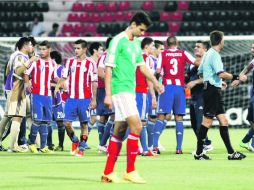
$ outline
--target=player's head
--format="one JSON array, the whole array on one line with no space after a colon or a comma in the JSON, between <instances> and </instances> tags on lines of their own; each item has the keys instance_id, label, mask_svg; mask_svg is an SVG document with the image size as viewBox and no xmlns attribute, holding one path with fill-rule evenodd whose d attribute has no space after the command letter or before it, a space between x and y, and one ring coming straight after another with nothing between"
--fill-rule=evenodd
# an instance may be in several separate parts
<instances>
[{"instance_id":1,"label":"player's head","mask_svg":"<svg viewBox=\"0 0 254 190\"><path fill-rule=\"evenodd\" d=\"M154 48L154 43L153 39L149 37L146 37L142 40L141 45L142 50L149 54L152 54L154 50L155 46Z\"/></svg>"},{"instance_id":2,"label":"player's head","mask_svg":"<svg viewBox=\"0 0 254 190\"><path fill-rule=\"evenodd\" d=\"M251 48L251 53L254 57L254 43L252 43Z\"/></svg>"},{"instance_id":3,"label":"player's head","mask_svg":"<svg viewBox=\"0 0 254 190\"><path fill-rule=\"evenodd\" d=\"M178 45L178 41L176 37L174 36L169 36L166 41L168 46L170 47L168 48L176 48Z\"/></svg>"},{"instance_id":4,"label":"player's head","mask_svg":"<svg viewBox=\"0 0 254 190\"><path fill-rule=\"evenodd\" d=\"M50 54L51 59L54 59L57 64L62 64L62 57L61 53L60 53L57 51L52 51Z\"/></svg>"},{"instance_id":5,"label":"player's head","mask_svg":"<svg viewBox=\"0 0 254 190\"><path fill-rule=\"evenodd\" d=\"M130 29L132 30L132 34L134 37L138 37L144 35L145 31L149 28L152 23L152 22L149 16L145 12L141 11L139 12L137 12L132 18L130 22Z\"/></svg>"},{"instance_id":6,"label":"player's head","mask_svg":"<svg viewBox=\"0 0 254 190\"><path fill-rule=\"evenodd\" d=\"M205 41L202 41L200 40L195 43L194 53L196 57L202 57L207 51L210 47L209 42Z\"/></svg>"},{"instance_id":7,"label":"player's head","mask_svg":"<svg viewBox=\"0 0 254 190\"><path fill-rule=\"evenodd\" d=\"M82 56L86 55L87 46L87 42L84 40L80 39L74 42L75 55L80 58Z\"/></svg>"},{"instance_id":8,"label":"player's head","mask_svg":"<svg viewBox=\"0 0 254 190\"><path fill-rule=\"evenodd\" d=\"M221 50L224 46L224 33L221 31L220 31L215 30L214 32L213 30L210 34L210 40L211 46L220 46L220 48Z\"/></svg>"},{"instance_id":9,"label":"player's head","mask_svg":"<svg viewBox=\"0 0 254 190\"><path fill-rule=\"evenodd\" d=\"M29 38L25 37L21 37L16 44L17 49L20 51L21 51L26 54L30 54L33 50L33 47L31 42Z\"/></svg>"},{"instance_id":10,"label":"player's head","mask_svg":"<svg viewBox=\"0 0 254 190\"><path fill-rule=\"evenodd\" d=\"M39 45L40 57L43 59L48 59L50 56L51 49L51 45L50 42L45 40L46 41L42 41Z\"/></svg>"},{"instance_id":11,"label":"player's head","mask_svg":"<svg viewBox=\"0 0 254 190\"><path fill-rule=\"evenodd\" d=\"M105 44L105 48L108 49L109 47L109 45L111 41L113 38L112 37L108 37Z\"/></svg>"},{"instance_id":12,"label":"player's head","mask_svg":"<svg viewBox=\"0 0 254 190\"><path fill-rule=\"evenodd\" d=\"M91 56L94 55L98 57L100 57L102 55L103 51L103 47L101 43L97 42L94 42L90 44L89 49L88 49Z\"/></svg>"},{"instance_id":13,"label":"player's head","mask_svg":"<svg viewBox=\"0 0 254 190\"><path fill-rule=\"evenodd\" d=\"M59 24L55 23L53 23L52 27L53 31L57 32L56 31L58 30L59 26Z\"/></svg>"},{"instance_id":14,"label":"player's head","mask_svg":"<svg viewBox=\"0 0 254 190\"><path fill-rule=\"evenodd\" d=\"M33 47L32 50L31 55L34 54L35 48L35 47L37 44L37 43L33 36L28 36L28 37L31 42Z\"/></svg>"},{"instance_id":15,"label":"player's head","mask_svg":"<svg viewBox=\"0 0 254 190\"><path fill-rule=\"evenodd\" d=\"M164 51L164 47L165 49L163 42L158 40L154 40L155 50L154 49L154 54L157 58L161 52Z\"/></svg>"}]
</instances>

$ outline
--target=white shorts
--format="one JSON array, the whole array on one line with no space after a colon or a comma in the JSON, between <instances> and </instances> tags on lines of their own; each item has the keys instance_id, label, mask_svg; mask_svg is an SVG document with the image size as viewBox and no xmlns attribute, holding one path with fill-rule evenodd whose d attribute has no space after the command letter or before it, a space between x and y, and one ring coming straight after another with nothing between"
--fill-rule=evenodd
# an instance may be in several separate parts
<instances>
[{"instance_id":1,"label":"white shorts","mask_svg":"<svg viewBox=\"0 0 254 190\"><path fill-rule=\"evenodd\" d=\"M134 115L139 115L137 107L136 99L134 94L128 92L124 92L122 93L116 94L112 96L112 98L115 114L115 121L126 121L127 118Z\"/></svg>"}]
</instances>

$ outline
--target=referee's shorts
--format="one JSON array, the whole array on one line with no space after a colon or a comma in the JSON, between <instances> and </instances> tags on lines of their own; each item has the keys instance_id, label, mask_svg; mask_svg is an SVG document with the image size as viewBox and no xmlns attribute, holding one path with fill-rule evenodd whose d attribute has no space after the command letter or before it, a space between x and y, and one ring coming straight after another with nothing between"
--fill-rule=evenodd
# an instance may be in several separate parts
<instances>
[{"instance_id":1,"label":"referee's shorts","mask_svg":"<svg viewBox=\"0 0 254 190\"><path fill-rule=\"evenodd\" d=\"M224 102L221 93L221 88L213 86L209 82L205 82L204 85L204 92L203 96L204 100L204 116L213 119L215 116L226 113L225 112L224 107Z\"/></svg>"}]
</instances>

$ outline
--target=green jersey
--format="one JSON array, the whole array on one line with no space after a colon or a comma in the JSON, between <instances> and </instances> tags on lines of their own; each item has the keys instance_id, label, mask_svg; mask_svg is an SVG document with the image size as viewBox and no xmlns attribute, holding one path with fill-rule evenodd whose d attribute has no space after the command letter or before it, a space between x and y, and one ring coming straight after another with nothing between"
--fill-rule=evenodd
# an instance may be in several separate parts
<instances>
[{"instance_id":1,"label":"green jersey","mask_svg":"<svg viewBox=\"0 0 254 190\"><path fill-rule=\"evenodd\" d=\"M127 35L124 31L113 38L110 44L108 53L106 61L106 66L109 66L113 68L112 71L112 94L117 94L123 92L129 92L134 94L135 93L136 81L136 67L139 65L145 64L142 54L141 46L141 42L136 38L132 41L129 40Z\"/></svg>"}]
</instances>

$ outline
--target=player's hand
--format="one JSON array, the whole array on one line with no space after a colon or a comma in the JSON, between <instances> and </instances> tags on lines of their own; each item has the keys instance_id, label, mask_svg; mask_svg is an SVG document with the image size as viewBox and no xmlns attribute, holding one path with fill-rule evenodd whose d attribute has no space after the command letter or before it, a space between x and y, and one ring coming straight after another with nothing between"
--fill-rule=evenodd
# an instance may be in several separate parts
<instances>
[{"instance_id":1,"label":"player's hand","mask_svg":"<svg viewBox=\"0 0 254 190\"><path fill-rule=\"evenodd\" d=\"M90 103L89 108L91 109L95 109L96 107L96 101L97 100L93 99L92 100Z\"/></svg>"},{"instance_id":2,"label":"player's hand","mask_svg":"<svg viewBox=\"0 0 254 190\"><path fill-rule=\"evenodd\" d=\"M152 100L152 109L156 109L157 108L157 104L156 97L153 97Z\"/></svg>"},{"instance_id":3,"label":"player's hand","mask_svg":"<svg viewBox=\"0 0 254 190\"><path fill-rule=\"evenodd\" d=\"M192 89L196 84L196 82L194 81L189 81L191 82L187 83L186 87L190 89Z\"/></svg>"},{"instance_id":4,"label":"player's hand","mask_svg":"<svg viewBox=\"0 0 254 190\"><path fill-rule=\"evenodd\" d=\"M243 82L245 82L247 80L247 76L243 74L240 74L239 76L239 80Z\"/></svg>"},{"instance_id":5,"label":"player's hand","mask_svg":"<svg viewBox=\"0 0 254 190\"><path fill-rule=\"evenodd\" d=\"M35 62L39 59L39 57L34 55L29 59L30 63Z\"/></svg>"},{"instance_id":6,"label":"player's hand","mask_svg":"<svg viewBox=\"0 0 254 190\"><path fill-rule=\"evenodd\" d=\"M25 84L25 90L27 93L28 94L32 92L32 86L30 81L26 83Z\"/></svg>"},{"instance_id":7,"label":"player's hand","mask_svg":"<svg viewBox=\"0 0 254 190\"><path fill-rule=\"evenodd\" d=\"M55 99L56 98L58 93L60 92L60 89L57 87L55 87L54 94Z\"/></svg>"},{"instance_id":8,"label":"player's hand","mask_svg":"<svg viewBox=\"0 0 254 190\"><path fill-rule=\"evenodd\" d=\"M106 95L104 100L104 104L110 109L112 109L113 105L112 100L112 96Z\"/></svg>"},{"instance_id":9,"label":"player's hand","mask_svg":"<svg viewBox=\"0 0 254 190\"><path fill-rule=\"evenodd\" d=\"M222 91L226 90L227 86L227 83L223 81L222 82L222 86L221 90L224 90Z\"/></svg>"},{"instance_id":10,"label":"player's hand","mask_svg":"<svg viewBox=\"0 0 254 190\"><path fill-rule=\"evenodd\" d=\"M239 85L240 81L241 80L234 80L231 84L232 87L237 87Z\"/></svg>"},{"instance_id":11,"label":"player's hand","mask_svg":"<svg viewBox=\"0 0 254 190\"><path fill-rule=\"evenodd\" d=\"M156 90L159 94L161 94L165 91L164 87L165 86L159 83L158 83L154 86Z\"/></svg>"}]
</instances>

